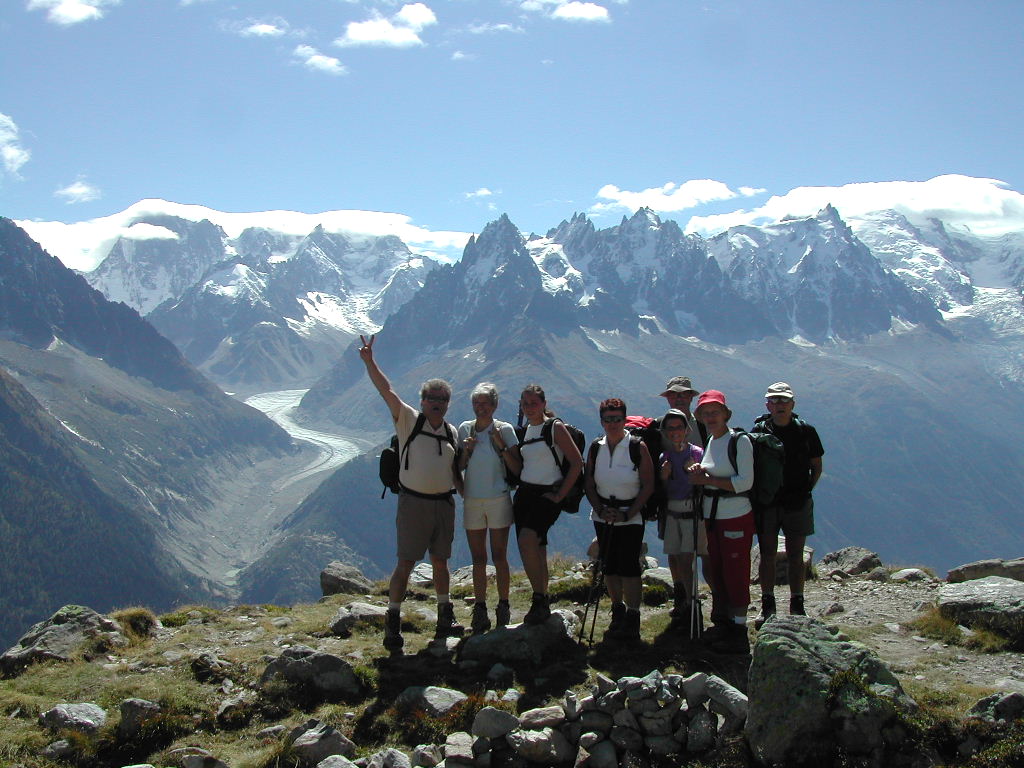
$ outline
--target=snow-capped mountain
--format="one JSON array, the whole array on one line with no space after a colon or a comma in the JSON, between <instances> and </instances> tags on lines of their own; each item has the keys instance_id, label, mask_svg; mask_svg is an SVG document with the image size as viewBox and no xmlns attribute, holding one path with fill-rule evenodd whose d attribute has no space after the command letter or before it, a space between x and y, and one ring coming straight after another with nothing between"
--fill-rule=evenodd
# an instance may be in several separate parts
<instances>
[{"instance_id":1,"label":"snow-capped mountain","mask_svg":"<svg viewBox=\"0 0 1024 768\"><path fill-rule=\"evenodd\" d=\"M372 236L326 230L320 224L303 236L266 227L248 226L234 237L207 217L197 221L178 215L141 210L125 220L126 231L115 240L99 266L85 277L110 299L126 303L142 313L183 351L191 362L224 386L249 391L300 386L315 379L333 360L339 347L355 334L375 331L384 319L421 287L425 274L436 266L436 260L414 253L395 235ZM170 209L191 216L209 214L217 220L216 212L199 209L198 215L180 206Z\"/></svg>"},{"instance_id":2,"label":"snow-capped mountain","mask_svg":"<svg viewBox=\"0 0 1024 768\"><path fill-rule=\"evenodd\" d=\"M740 226L705 240L643 210L612 228L597 230L585 216L576 215L542 236L526 237L503 215L467 244L461 263L436 269L415 296L384 322L374 354L402 397L415 404L420 381L439 375L453 382L452 421L469 417L468 394L477 381L492 380L503 394L497 417L515 420L515 396L527 383L541 383L553 410L592 436L600 434L595 407L606 396L625 398L631 413L658 415L666 405L657 394L669 376L690 375L699 389L716 388L727 392L735 426L749 427L762 410L766 386L783 379L796 388L799 413L818 427L826 446L826 473L817 493L820 548L859 542L904 561L947 567L978 557L992 541L1001 541L1008 557L1024 546L1013 511L1024 492L1024 458L1014 437L1024 429L1024 315L1016 282L1021 251L1009 235L990 241L929 222L910 222L890 212L848 224L829 206L813 216L760 227ZM300 418L321 424L333 422L384 437L391 423L353 348L302 399ZM366 467L342 470L348 490L327 521L303 517L278 546L292 555L320 535L365 540L365 510L379 494ZM386 568L392 550L362 553ZM591 535L568 520L564 533ZM984 408L961 408L964 396ZM273 573L269 560L252 573ZM250 597L261 594L258 583L249 582Z\"/></svg>"}]
</instances>

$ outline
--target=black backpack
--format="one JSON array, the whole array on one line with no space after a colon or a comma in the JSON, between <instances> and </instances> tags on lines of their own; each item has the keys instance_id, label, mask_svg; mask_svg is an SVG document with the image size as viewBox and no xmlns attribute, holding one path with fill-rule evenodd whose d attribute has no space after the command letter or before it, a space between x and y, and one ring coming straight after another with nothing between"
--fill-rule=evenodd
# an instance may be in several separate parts
<instances>
[{"instance_id":1,"label":"black backpack","mask_svg":"<svg viewBox=\"0 0 1024 768\"><path fill-rule=\"evenodd\" d=\"M516 434L520 446L535 443L543 440L550 450L555 461L564 477L568 473L569 464L568 459L564 457L560 462L555 448L553 434L554 422L559 421L564 425L577 448L582 456L586 442L584 433L576 427L561 420L556 417L546 418L542 428L540 437L528 440L524 440L527 425L516 426ZM561 503L561 509L568 513L577 513L581 499L584 495L584 472L581 471L575 483Z\"/></svg>"},{"instance_id":2,"label":"black backpack","mask_svg":"<svg viewBox=\"0 0 1024 768\"><path fill-rule=\"evenodd\" d=\"M405 469L409 467L408 447L411 442L420 434L437 440L440 452L440 440L448 442L458 455L459 450L454 427L445 421L445 435L441 436L423 431L427 416L420 412L409 436L400 450L397 434L392 435L389 446L382 450L379 460L379 476L384 488L381 495L382 500L388 490L396 494L400 493L402 487L399 480L401 459L404 455Z\"/></svg>"},{"instance_id":3,"label":"black backpack","mask_svg":"<svg viewBox=\"0 0 1024 768\"><path fill-rule=\"evenodd\" d=\"M629 416L627 420L626 432L646 445L652 461L654 481L654 488L642 511L644 520L657 520L666 507L667 503L667 497L658 466L658 461L663 451L664 444L659 419L650 419L647 424L636 423L646 420L642 417ZM640 455L638 447L630 442L630 456L635 470L639 472Z\"/></svg>"}]
</instances>

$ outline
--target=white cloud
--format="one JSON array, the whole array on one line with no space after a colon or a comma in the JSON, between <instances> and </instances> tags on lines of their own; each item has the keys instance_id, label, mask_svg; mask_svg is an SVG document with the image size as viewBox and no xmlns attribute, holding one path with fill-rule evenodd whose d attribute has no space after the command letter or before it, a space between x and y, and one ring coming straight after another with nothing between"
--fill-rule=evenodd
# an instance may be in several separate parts
<instances>
[{"instance_id":1,"label":"white cloud","mask_svg":"<svg viewBox=\"0 0 1024 768\"><path fill-rule=\"evenodd\" d=\"M610 21L610 15L605 7L589 2L580 2L573 0L557 7L552 14L552 18L575 21L594 21L605 22Z\"/></svg>"},{"instance_id":2,"label":"white cloud","mask_svg":"<svg viewBox=\"0 0 1024 768\"><path fill-rule=\"evenodd\" d=\"M29 0L27 7L28 11L37 10L45 10L49 21L63 25L71 25L86 21L103 18L105 7L119 4L121 0Z\"/></svg>"},{"instance_id":3,"label":"white cloud","mask_svg":"<svg viewBox=\"0 0 1024 768\"><path fill-rule=\"evenodd\" d=\"M494 24L485 22L481 23L472 24L465 30L472 34L485 34L509 32L514 33L524 33L523 27L516 26L506 23L498 23Z\"/></svg>"},{"instance_id":4,"label":"white cloud","mask_svg":"<svg viewBox=\"0 0 1024 768\"><path fill-rule=\"evenodd\" d=\"M7 174L15 178L19 178L19 172L21 168L31 158L31 152L23 147L20 142L19 129L11 117L0 112L0 167Z\"/></svg>"},{"instance_id":5,"label":"white cloud","mask_svg":"<svg viewBox=\"0 0 1024 768\"><path fill-rule=\"evenodd\" d=\"M78 179L73 183L58 189L53 193L55 197L63 198L67 204L75 204L93 201L99 199L102 195L100 189L82 179Z\"/></svg>"},{"instance_id":6,"label":"white cloud","mask_svg":"<svg viewBox=\"0 0 1024 768\"><path fill-rule=\"evenodd\" d=\"M406 4L390 18L379 16L366 21L348 23L344 35L335 40L334 44L342 47L361 46L407 47L420 46L424 44L418 33L428 26L437 23L436 15L429 7L422 3Z\"/></svg>"},{"instance_id":7,"label":"white cloud","mask_svg":"<svg viewBox=\"0 0 1024 768\"><path fill-rule=\"evenodd\" d=\"M604 6L591 2L582 2L578 0L522 0L520 7L523 11L545 13L552 19L572 21L587 21L606 22L610 21L610 14Z\"/></svg>"},{"instance_id":8,"label":"white cloud","mask_svg":"<svg viewBox=\"0 0 1024 768\"><path fill-rule=\"evenodd\" d=\"M287 25L279 20L274 22L253 22L242 28L239 33L243 36L252 37L279 37L287 33Z\"/></svg>"},{"instance_id":9,"label":"white cloud","mask_svg":"<svg viewBox=\"0 0 1024 768\"><path fill-rule=\"evenodd\" d=\"M437 17L429 7L422 3L406 4L400 10L394 17L395 22L404 24L417 31L421 30L427 26L437 23Z\"/></svg>"},{"instance_id":10,"label":"white cloud","mask_svg":"<svg viewBox=\"0 0 1024 768\"><path fill-rule=\"evenodd\" d=\"M942 175L923 182L903 181L857 183L836 187L799 187L781 196L773 196L760 208L718 215L691 218L685 230L705 234L714 234L735 225L768 223L791 217L812 216L828 204L832 204L842 216L854 217L892 208L914 222L934 217L954 225L966 227L979 234L994 235L1024 229L1024 195L1011 189L1002 181L958 175Z\"/></svg>"},{"instance_id":11,"label":"white cloud","mask_svg":"<svg viewBox=\"0 0 1024 768\"><path fill-rule=\"evenodd\" d=\"M462 51L457 50L451 55L451 60L456 61L469 61L474 60L478 57L474 54L466 53Z\"/></svg>"},{"instance_id":12,"label":"white cloud","mask_svg":"<svg viewBox=\"0 0 1024 768\"><path fill-rule=\"evenodd\" d=\"M270 211L247 213L225 213L204 207L152 199L140 201L122 212L106 217L73 223L20 220L15 222L49 252L61 260L68 267L85 271L92 270L107 254L113 242L120 236L142 239L171 236L162 228L132 223L138 219L149 216L170 215L193 221L207 219L224 230L228 237L236 238L248 227L263 227L298 236L309 234L320 224L326 231L360 235L395 235L415 249L439 252L442 259L453 260L457 258L470 236L469 232L433 231L413 224L411 217L402 214L376 211L341 210L310 214L291 211Z\"/></svg>"},{"instance_id":13,"label":"white cloud","mask_svg":"<svg viewBox=\"0 0 1024 768\"><path fill-rule=\"evenodd\" d=\"M606 203L598 203L591 207L591 211L597 213L619 210L634 212L643 206L658 212L677 212L709 202L732 199L740 195L756 194L757 190L747 187L741 187L739 192L735 192L722 182L709 179L702 180L690 180L683 183L669 182L658 188L651 188L636 192L622 190L611 184L606 185L597 192L597 197L610 201Z\"/></svg>"},{"instance_id":14,"label":"white cloud","mask_svg":"<svg viewBox=\"0 0 1024 768\"><path fill-rule=\"evenodd\" d=\"M338 59L321 53L314 47L306 45L299 45L294 49L293 54L306 68L334 75L347 75L348 69Z\"/></svg>"},{"instance_id":15,"label":"white cloud","mask_svg":"<svg viewBox=\"0 0 1024 768\"><path fill-rule=\"evenodd\" d=\"M494 194L491 190L485 187L482 187L473 192L464 193L464 196L469 199L476 198L488 197Z\"/></svg>"}]
</instances>

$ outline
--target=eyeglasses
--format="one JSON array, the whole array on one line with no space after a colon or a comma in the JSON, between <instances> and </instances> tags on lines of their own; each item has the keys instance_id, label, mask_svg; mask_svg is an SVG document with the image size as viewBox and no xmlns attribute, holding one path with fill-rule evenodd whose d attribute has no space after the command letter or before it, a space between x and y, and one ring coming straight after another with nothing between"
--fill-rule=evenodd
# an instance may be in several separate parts
<instances>
[{"instance_id":1,"label":"eyeglasses","mask_svg":"<svg viewBox=\"0 0 1024 768\"><path fill-rule=\"evenodd\" d=\"M432 403L449 403L449 397L428 395L423 397L424 401Z\"/></svg>"},{"instance_id":2,"label":"eyeglasses","mask_svg":"<svg viewBox=\"0 0 1024 768\"><path fill-rule=\"evenodd\" d=\"M670 431L683 431L687 430L687 426L681 425L677 425L675 426L663 426L663 430L667 432Z\"/></svg>"},{"instance_id":3,"label":"eyeglasses","mask_svg":"<svg viewBox=\"0 0 1024 768\"><path fill-rule=\"evenodd\" d=\"M626 418L624 416L616 414L610 414L601 416L601 422L611 424L623 422Z\"/></svg>"},{"instance_id":4,"label":"eyeglasses","mask_svg":"<svg viewBox=\"0 0 1024 768\"><path fill-rule=\"evenodd\" d=\"M791 402L792 398L785 397L781 396L773 396L767 398L767 402L778 404Z\"/></svg>"}]
</instances>

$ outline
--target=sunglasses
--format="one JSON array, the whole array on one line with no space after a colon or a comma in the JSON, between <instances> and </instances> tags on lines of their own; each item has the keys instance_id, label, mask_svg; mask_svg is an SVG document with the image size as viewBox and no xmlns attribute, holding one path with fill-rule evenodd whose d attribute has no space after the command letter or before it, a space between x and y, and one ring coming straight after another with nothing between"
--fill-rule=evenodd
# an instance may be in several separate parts
<instances>
[{"instance_id":1,"label":"sunglasses","mask_svg":"<svg viewBox=\"0 0 1024 768\"><path fill-rule=\"evenodd\" d=\"M449 402L449 398L442 396L435 396L430 395L423 397L424 401L432 403L445 403Z\"/></svg>"},{"instance_id":2,"label":"sunglasses","mask_svg":"<svg viewBox=\"0 0 1024 768\"><path fill-rule=\"evenodd\" d=\"M774 396L767 398L768 402L777 404L782 403L786 403L791 402L791 398L780 396Z\"/></svg>"},{"instance_id":3,"label":"sunglasses","mask_svg":"<svg viewBox=\"0 0 1024 768\"><path fill-rule=\"evenodd\" d=\"M624 416L616 414L609 414L601 417L601 422L611 424L623 422L626 418Z\"/></svg>"}]
</instances>

